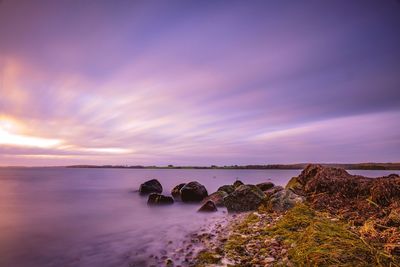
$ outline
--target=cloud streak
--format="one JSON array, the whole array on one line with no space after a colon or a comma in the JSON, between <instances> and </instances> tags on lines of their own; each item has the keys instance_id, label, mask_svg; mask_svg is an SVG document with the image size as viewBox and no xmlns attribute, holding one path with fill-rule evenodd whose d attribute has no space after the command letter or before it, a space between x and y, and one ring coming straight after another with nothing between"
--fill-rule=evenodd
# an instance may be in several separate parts
<instances>
[{"instance_id":1,"label":"cloud streak","mask_svg":"<svg viewBox=\"0 0 400 267\"><path fill-rule=\"evenodd\" d=\"M317 161L335 162L380 161L399 161L400 81L400 31L399 6L396 2L356 1L349 3L333 1L322 4L314 1L285 4L253 1L252 5L234 1L214 3L210 2L170 1L168 5L154 2L119 2L113 5L106 1L98 1L94 4L65 1L3 1L0 5L0 121L14 123L15 129L0 128L0 165L132 164L244 164Z\"/></svg>"}]
</instances>

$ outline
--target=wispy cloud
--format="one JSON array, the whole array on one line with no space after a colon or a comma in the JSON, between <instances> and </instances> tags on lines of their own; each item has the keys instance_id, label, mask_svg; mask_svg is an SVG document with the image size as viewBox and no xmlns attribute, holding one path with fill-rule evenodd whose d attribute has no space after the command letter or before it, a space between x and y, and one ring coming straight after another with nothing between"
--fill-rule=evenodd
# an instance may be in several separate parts
<instances>
[{"instance_id":1,"label":"wispy cloud","mask_svg":"<svg viewBox=\"0 0 400 267\"><path fill-rule=\"evenodd\" d=\"M0 97L0 164L53 165L88 163L133 164L235 164L306 161L400 161L399 129L400 95L398 88L400 67L399 4L387 2L366 1L362 4L339 2L319 3L315 2L286 4L265 2L246 4L240 2L202 3L172 1L168 4L159 3L125 2L113 5L100 1L94 6L66 1L40 3L4 1L0 7Z\"/></svg>"}]
</instances>

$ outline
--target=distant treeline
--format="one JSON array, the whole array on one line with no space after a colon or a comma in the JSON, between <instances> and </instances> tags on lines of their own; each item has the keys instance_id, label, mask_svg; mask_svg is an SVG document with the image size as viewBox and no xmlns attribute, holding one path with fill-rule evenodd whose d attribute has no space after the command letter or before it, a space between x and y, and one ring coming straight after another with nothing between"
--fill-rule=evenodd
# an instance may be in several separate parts
<instances>
[{"instance_id":1,"label":"distant treeline","mask_svg":"<svg viewBox=\"0 0 400 267\"><path fill-rule=\"evenodd\" d=\"M133 166L125 165L80 165L66 166L69 168L116 168L139 169L256 169L254 170L261 169L259 170L268 169L304 169L309 163L300 163L298 164L279 164L257 165L241 165L219 166L215 165L207 166L176 166L172 165L164 166L153 166L131 165ZM328 167L338 167L350 170L400 170L400 163L366 163L346 164L342 164L331 163L327 164L320 164Z\"/></svg>"}]
</instances>

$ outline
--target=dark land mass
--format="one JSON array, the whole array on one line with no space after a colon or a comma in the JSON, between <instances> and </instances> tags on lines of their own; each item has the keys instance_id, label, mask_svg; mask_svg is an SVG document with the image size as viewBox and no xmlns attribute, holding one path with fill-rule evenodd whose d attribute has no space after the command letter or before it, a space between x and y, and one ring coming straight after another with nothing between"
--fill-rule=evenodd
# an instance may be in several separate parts
<instances>
[{"instance_id":1,"label":"dark land mass","mask_svg":"<svg viewBox=\"0 0 400 267\"><path fill-rule=\"evenodd\" d=\"M285 170L290 169L303 169L310 163L299 163L297 164L279 164L257 165L241 165L219 166L215 165L207 166L176 166L172 165L164 166L150 166L134 165L130 166L128 165L78 165L66 166L69 168L117 168L140 169L252 169L256 170L273 169L281 169ZM341 168L349 170L400 170L400 163L353 163L349 164L329 163L319 164L324 167L328 167Z\"/></svg>"}]
</instances>

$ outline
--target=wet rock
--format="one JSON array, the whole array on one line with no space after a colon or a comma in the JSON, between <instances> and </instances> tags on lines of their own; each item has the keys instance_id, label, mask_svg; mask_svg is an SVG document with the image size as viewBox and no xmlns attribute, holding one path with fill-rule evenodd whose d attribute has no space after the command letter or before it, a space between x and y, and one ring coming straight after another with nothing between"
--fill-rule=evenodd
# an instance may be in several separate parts
<instances>
[{"instance_id":1,"label":"wet rock","mask_svg":"<svg viewBox=\"0 0 400 267\"><path fill-rule=\"evenodd\" d=\"M218 191L211 194L202 201L203 204L207 203L206 202L211 200L217 207L221 207L225 205L224 204L223 200L228 194L226 192L222 191Z\"/></svg>"},{"instance_id":2,"label":"wet rock","mask_svg":"<svg viewBox=\"0 0 400 267\"><path fill-rule=\"evenodd\" d=\"M265 191L264 192L267 198L271 197L274 194L279 191L281 191L285 189L281 186L276 186L272 188Z\"/></svg>"},{"instance_id":3,"label":"wet rock","mask_svg":"<svg viewBox=\"0 0 400 267\"><path fill-rule=\"evenodd\" d=\"M175 203L173 198L169 196L165 196L160 194L154 193L152 193L151 195L150 193L147 204L150 205L167 205Z\"/></svg>"},{"instance_id":4,"label":"wet rock","mask_svg":"<svg viewBox=\"0 0 400 267\"><path fill-rule=\"evenodd\" d=\"M173 267L174 265L174 263L172 259L171 258L167 258L165 261L165 266L168 267Z\"/></svg>"},{"instance_id":5,"label":"wet rock","mask_svg":"<svg viewBox=\"0 0 400 267\"><path fill-rule=\"evenodd\" d=\"M182 183L176 186L171 190L171 194L175 200L180 201L181 201L181 191L180 191L186 184L187 183Z\"/></svg>"},{"instance_id":6,"label":"wet rock","mask_svg":"<svg viewBox=\"0 0 400 267\"><path fill-rule=\"evenodd\" d=\"M265 191L270 189L274 187L275 185L271 182L262 182L264 183L260 183L256 185L260 190Z\"/></svg>"},{"instance_id":7,"label":"wet rock","mask_svg":"<svg viewBox=\"0 0 400 267\"><path fill-rule=\"evenodd\" d=\"M233 186L235 189L242 185L244 185L244 183L242 181L238 180L236 180L233 184Z\"/></svg>"},{"instance_id":8,"label":"wet rock","mask_svg":"<svg viewBox=\"0 0 400 267\"><path fill-rule=\"evenodd\" d=\"M160 193L162 193L163 188L159 181L156 179L151 179L153 180L146 181L146 182L141 184L139 190L140 194Z\"/></svg>"},{"instance_id":9,"label":"wet rock","mask_svg":"<svg viewBox=\"0 0 400 267\"><path fill-rule=\"evenodd\" d=\"M213 212L217 211L217 208L213 201L210 200L208 201L204 204L202 205L198 211L199 212Z\"/></svg>"},{"instance_id":10,"label":"wet rock","mask_svg":"<svg viewBox=\"0 0 400 267\"><path fill-rule=\"evenodd\" d=\"M254 210L258 208L262 203L265 199L265 195L257 186L253 185L241 185L232 193L224 198L224 204L227 208L229 212L241 212Z\"/></svg>"},{"instance_id":11,"label":"wet rock","mask_svg":"<svg viewBox=\"0 0 400 267\"><path fill-rule=\"evenodd\" d=\"M267 206L273 211L282 212L292 208L298 203L300 203L304 202L305 198L294 193L290 190L286 190L285 189L277 191L268 198L268 202Z\"/></svg>"},{"instance_id":12,"label":"wet rock","mask_svg":"<svg viewBox=\"0 0 400 267\"><path fill-rule=\"evenodd\" d=\"M181 193L181 198L183 202L199 202L203 200L204 198L208 196L208 193L205 187L199 183L195 181L189 183L182 187L180 191Z\"/></svg>"},{"instance_id":13,"label":"wet rock","mask_svg":"<svg viewBox=\"0 0 400 267\"><path fill-rule=\"evenodd\" d=\"M222 191L227 193L228 194L232 193L235 189L236 188L232 185L224 185L220 187L219 187L217 191Z\"/></svg>"}]
</instances>

